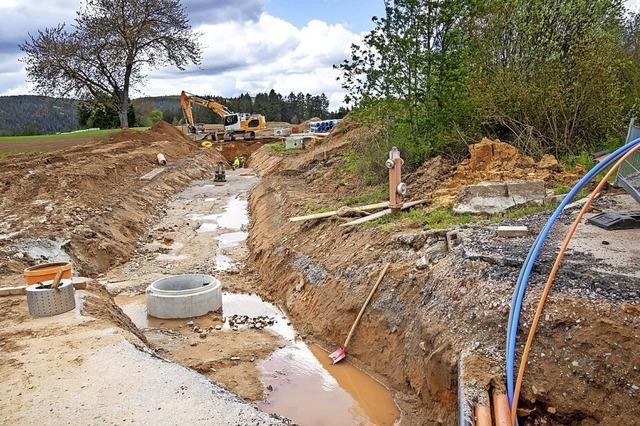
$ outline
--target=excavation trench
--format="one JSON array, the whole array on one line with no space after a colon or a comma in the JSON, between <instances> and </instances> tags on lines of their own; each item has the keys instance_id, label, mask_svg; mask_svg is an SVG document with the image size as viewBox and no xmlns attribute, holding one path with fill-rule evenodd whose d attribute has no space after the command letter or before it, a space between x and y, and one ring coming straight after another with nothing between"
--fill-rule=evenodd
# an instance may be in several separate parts
<instances>
[{"instance_id":1,"label":"excavation trench","mask_svg":"<svg viewBox=\"0 0 640 426\"><path fill-rule=\"evenodd\" d=\"M331 366L327 351L300 336L284 311L251 292L260 278L243 272L243 263L247 255L245 241L248 236L248 191L258 180L244 171L228 173L228 182L223 186L200 182L182 192L170 202L165 215L151 234L156 237L146 243L139 258L113 272L108 279L111 291L117 293L116 302L146 336L151 345L161 356L196 370L247 399L252 400L264 411L282 416L302 425L343 424L364 424L391 425L399 420L400 414L391 392L377 380L348 362ZM222 311L191 319L161 319L148 316L145 296L141 291L155 267L173 273L202 273L208 268L223 283ZM119 281L124 273L135 270L136 278Z\"/></svg>"}]
</instances>

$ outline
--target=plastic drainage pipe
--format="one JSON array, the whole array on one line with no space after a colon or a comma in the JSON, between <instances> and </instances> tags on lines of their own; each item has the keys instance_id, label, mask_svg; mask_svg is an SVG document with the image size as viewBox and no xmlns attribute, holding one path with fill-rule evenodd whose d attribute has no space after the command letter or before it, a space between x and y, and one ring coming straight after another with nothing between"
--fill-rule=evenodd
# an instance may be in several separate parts
<instances>
[{"instance_id":1,"label":"plastic drainage pipe","mask_svg":"<svg viewBox=\"0 0 640 426\"><path fill-rule=\"evenodd\" d=\"M513 403L514 384L515 350L521 308L526 290L526 286L534 264L549 233L554 224L564 209L573 199L582 188L600 172L632 148L640 144L640 137L630 142L613 152L589 171L572 189L562 201L547 222L545 226L536 239L521 269L511 303L507 328L506 351L506 369L507 393L509 405Z\"/></svg>"},{"instance_id":2,"label":"plastic drainage pipe","mask_svg":"<svg viewBox=\"0 0 640 426\"><path fill-rule=\"evenodd\" d=\"M457 386L458 408L458 426L472 426L472 422L466 417L467 406L467 402L466 397L464 391L464 386L462 378L463 363L460 352L457 357Z\"/></svg>"}]
</instances>

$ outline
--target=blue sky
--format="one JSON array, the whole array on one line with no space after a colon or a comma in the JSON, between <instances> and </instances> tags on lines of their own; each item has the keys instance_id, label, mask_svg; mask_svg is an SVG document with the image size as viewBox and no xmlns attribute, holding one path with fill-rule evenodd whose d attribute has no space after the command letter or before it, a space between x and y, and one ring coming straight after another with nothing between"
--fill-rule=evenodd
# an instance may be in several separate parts
<instances>
[{"instance_id":1,"label":"blue sky","mask_svg":"<svg viewBox=\"0 0 640 426\"><path fill-rule=\"evenodd\" d=\"M359 32L370 30L372 26L371 17L375 15L379 16L384 13L384 0L266 0L266 10L273 15L281 17L299 26L313 19L321 19L329 23L342 24L352 31Z\"/></svg>"},{"instance_id":2,"label":"blue sky","mask_svg":"<svg viewBox=\"0 0 640 426\"><path fill-rule=\"evenodd\" d=\"M189 67L185 72L170 68L149 71L146 84L135 89L132 97L176 94L183 90L196 93L232 96L248 92L253 94L274 89L285 94L292 92L327 93L333 109L340 106L345 94L337 80L339 73L331 67L349 56L351 44L360 42L364 33L372 28L371 17L384 13L384 0L182 0L195 30L202 34L203 56L202 65ZM18 45L26 39L28 32L36 32L39 28L72 22L82 0L0 0L0 15L4 19L0 28L0 95L33 94L27 79ZM637 12L640 8L640 0L626 0L626 7Z\"/></svg>"},{"instance_id":3,"label":"blue sky","mask_svg":"<svg viewBox=\"0 0 640 426\"><path fill-rule=\"evenodd\" d=\"M148 71L148 82L133 93L133 97L178 94L182 89L192 92L231 96L244 92L253 94L274 88L281 93L298 92L325 93L329 96L332 108L337 108L345 97L337 79L338 73L331 67L348 56L351 44L360 41L363 33L372 28L371 17L384 11L384 0L182 0L191 20L194 30L202 34L203 56L202 65L190 67L185 71L169 68ZM63 22L71 24L82 0L0 0L0 14L3 18L3 24L0 28L0 95L33 94L20 58L22 54L17 46L26 39L28 32L35 33L39 28L50 27Z\"/></svg>"}]
</instances>

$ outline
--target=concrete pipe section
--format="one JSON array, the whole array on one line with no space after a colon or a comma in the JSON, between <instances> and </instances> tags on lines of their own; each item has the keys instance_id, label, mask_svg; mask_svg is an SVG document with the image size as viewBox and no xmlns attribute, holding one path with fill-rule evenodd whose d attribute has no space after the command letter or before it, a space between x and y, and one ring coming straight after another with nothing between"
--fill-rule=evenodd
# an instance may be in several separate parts
<instances>
[{"instance_id":1,"label":"concrete pipe section","mask_svg":"<svg viewBox=\"0 0 640 426\"><path fill-rule=\"evenodd\" d=\"M72 280L63 280L60 284L58 288L51 288L51 281L48 281L43 284L37 284L31 285L26 288L27 302L29 311L32 316L41 317L45 317L57 315L74 309L76 305L75 303L74 290Z\"/></svg>"},{"instance_id":2,"label":"concrete pipe section","mask_svg":"<svg viewBox=\"0 0 640 426\"><path fill-rule=\"evenodd\" d=\"M191 274L173 276L160 279L152 283L146 290L147 313L151 316L163 319L177 319L197 317L218 310L222 307L221 281L210 275Z\"/></svg>"}]
</instances>

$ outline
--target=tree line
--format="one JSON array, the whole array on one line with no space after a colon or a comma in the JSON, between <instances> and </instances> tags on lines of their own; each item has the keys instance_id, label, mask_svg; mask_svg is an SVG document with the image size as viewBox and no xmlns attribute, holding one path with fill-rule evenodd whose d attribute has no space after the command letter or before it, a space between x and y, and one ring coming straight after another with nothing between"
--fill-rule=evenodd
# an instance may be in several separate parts
<instances>
[{"instance_id":1,"label":"tree line","mask_svg":"<svg viewBox=\"0 0 640 426\"><path fill-rule=\"evenodd\" d=\"M236 97L202 96L209 99L213 99L224 105L233 112L245 113L256 113L264 115L267 121L276 122L286 122L297 124L314 117L323 119L330 118L340 118L347 114L348 110L344 107L336 111L329 111L329 100L325 94L316 95L299 93L295 94L283 95L272 89L270 92L258 93L253 97L247 92ZM184 124L184 116L177 97L166 97L164 98L146 98L139 103L152 103L154 108L162 112L164 120L174 124ZM193 107L194 121L202 123L222 124L222 118L210 110L194 105Z\"/></svg>"},{"instance_id":2,"label":"tree line","mask_svg":"<svg viewBox=\"0 0 640 426\"><path fill-rule=\"evenodd\" d=\"M0 96L0 136L30 135L60 132L78 129L78 100L70 99L54 98L43 96L25 96Z\"/></svg>"},{"instance_id":3,"label":"tree line","mask_svg":"<svg viewBox=\"0 0 640 426\"><path fill-rule=\"evenodd\" d=\"M37 92L65 97L74 96L82 100L79 113L82 126L112 126L115 113L121 128L137 125L146 125L161 118L177 123L181 121L182 111L173 104L162 102L160 107L154 107L150 102L133 105L129 96L131 91L143 84L148 71L166 66L173 66L182 70L190 64L200 64L202 55L199 34L193 31L182 0L85 0L78 10L73 25L60 24L54 27L40 29L20 46L25 55L22 59L25 64L28 78ZM281 95L272 90L268 93L258 93L255 97L245 94L232 98L215 98L235 112L261 112L268 120L298 122L314 117L323 118L345 114L346 110L329 113L329 102L326 95L297 94ZM197 121L212 123L221 122L221 118L213 115L212 111L201 111L195 108ZM136 108L143 110L136 117Z\"/></svg>"},{"instance_id":4,"label":"tree line","mask_svg":"<svg viewBox=\"0 0 640 426\"><path fill-rule=\"evenodd\" d=\"M527 153L537 156L547 153L565 157L621 142L628 119L637 114L640 76L640 17L625 10L622 0L385 0L385 15L373 18L374 29L365 36L362 43L352 46L350 57L335 67L340 70L343 87L349 92L346 101L358 109L354 115L366 123L385 123L384 134L366 148L373 159L394 144L401 146L414 165L438 153L458 154L466 151L466 144L484 136L496 137L512 142Z\"/></svg>"},{"instance_id":5,"label":"tree line","mask_svg":"<svg viewBox=\"0 0 640 426\"><path fill-rule=\"evenodd\" d=\"M0 135L30 135L77 130L83 128L116 128L120 126L119 110L92 99L70 99L41 96L8 96L0 98ZM284 96L272 90L267 93L259 93L255 96L251 96L247 93L228 98L212 97L233 111L259 113L265 115L267 121L283 121L295 124L316 117L323 119L330 118L343 118L349 111L344 106L336 111L329 111L329 102L326 94L314 95L301 93ZM160 120L164 120L175 125L184 124L184 117L178 96L141 97L129 101L127 119L130 126L141 127L150 127ZM222 119L212 111L193 105L194 117L198 123L222 124Z\"/></svg>"}]
</instances>

